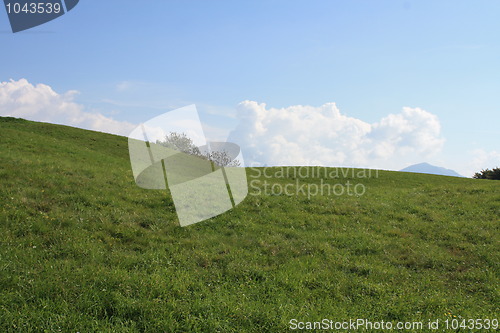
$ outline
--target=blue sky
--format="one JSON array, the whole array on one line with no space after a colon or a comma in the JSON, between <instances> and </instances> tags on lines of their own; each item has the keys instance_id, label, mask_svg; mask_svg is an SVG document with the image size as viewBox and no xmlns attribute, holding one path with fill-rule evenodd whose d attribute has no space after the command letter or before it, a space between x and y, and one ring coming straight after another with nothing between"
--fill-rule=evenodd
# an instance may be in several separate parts
<instances>
[{"instance_id":1,"label":"blue sky","mask_svg":"<svg viewBox=\"0 0 500 333\"><path fill-rule=\"evenodd\" d=\"M394 155L393 162L386 165L366 159L367 167L403 168L406 163L428 161L468 174L476 168L494 167L491 163L500 164L500 132L498 124L500 81L500 2L496 1L251 1L102 1L82 0L74 10L58 19L28 31L12 35L5 10L0 10L1 69L0 82L25 79L32 85L45 84L61 95L73 90L79 91L71 100L85 112L101 114L114 120L137 124L172 109L195 103L211 137L222 138L237 128L244 131L243 121L259 121L254 116L245 118L238 115L238 103L248 100L266 104L267 109L281 109L283 118L292 106L303 105L319 108L326 103L335 103L341 114L371 124L379 123L390 114L401 114L403 107L419 108L439 118L440 131L436 136L444 140L433 154L409 157L413 153ZM285 130L272 125L280 116L266 117L265 122L275 137ZM4 105L1 114L13 113ZM344 159L340 164L350 165L350 160ZM231 136L244 140L244 134ZM304 156L296 162L308 161ZM326 140L319 145L330 145Z\"/></svg>"}]
</instances>

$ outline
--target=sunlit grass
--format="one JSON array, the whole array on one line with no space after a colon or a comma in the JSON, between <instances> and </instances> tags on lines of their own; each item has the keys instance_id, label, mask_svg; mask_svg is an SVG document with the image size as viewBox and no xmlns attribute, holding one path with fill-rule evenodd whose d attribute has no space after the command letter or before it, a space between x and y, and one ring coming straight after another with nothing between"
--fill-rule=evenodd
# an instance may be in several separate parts
<instances>
[{"instance_id":1,"label":"sunlit grass","mask_svg":"<svg viewBox=\"0 0 500 333\"><path fill-rule=\"evenodd\" d=\"M250 195L235 209L204 222L185 228L179 227L172 202L163 191L143 190L135 185L130 168L126 138L60 126L0 118L0 331L39 331L88 332L92 331L203 332L287 332L289 319L307 320L365 318L376 320L410 321L448 318L450 314L467 318L495 318L499 308L499 233L500 195L498 182L382 171L377 178L355 180L367 186L363 196L322 196ZM261 175L260 180L283 185L296 180L291 178L265 178ZM249 180L253 180L257 172L248 169ZM324 180L328 182L344 182L342 178ZM300 181L315 183L318 177Z\"/></svg>"}]
</instances>

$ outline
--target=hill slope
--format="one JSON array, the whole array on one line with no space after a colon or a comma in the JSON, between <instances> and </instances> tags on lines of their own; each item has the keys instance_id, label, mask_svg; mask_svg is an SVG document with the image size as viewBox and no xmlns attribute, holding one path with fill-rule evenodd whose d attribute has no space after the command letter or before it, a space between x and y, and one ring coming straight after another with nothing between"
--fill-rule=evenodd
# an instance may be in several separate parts
<instances>
[{"instance_id":1,"label":"hill slope","mask_svg":"<svg viewBox=\"0 0 500 333\"><path fill-rule=\"evenodd\" d=\"M464 177L459 174L453 170L435 166L427 163L418 163L420 164L411 165L399 171L404 172L421 173L430 174L431 174L447 176L460 177Z\"/></svg>"},{"instance_id":2,"label":"hill slope","mask_svg":"<svg viewBox=\"0 0 500 333\"><path fill-rule=\"evenodd\" d=\"M323 179L313 176L299 180L304 184L362 183L367 188L364 196L298 195L263 194L264 184L280 186L299 181L294 172L280 175L281 168L247 170L252 193L235 209L204 222L185 228L179 227L171 200L161 191L142 190L135 185L130 169L126 138L67 127L0 117L0 309L0 331L116 331L283 332L290 327L289 320L312 321L327 318L337 321L364 318L374 321L423 321L451 318L494 318L499 309L499 234L500 194L496 182L396 172L380 172L378 178L356 179L352 174L340 175L340 179Z\"/></svg>"}]
</instances>

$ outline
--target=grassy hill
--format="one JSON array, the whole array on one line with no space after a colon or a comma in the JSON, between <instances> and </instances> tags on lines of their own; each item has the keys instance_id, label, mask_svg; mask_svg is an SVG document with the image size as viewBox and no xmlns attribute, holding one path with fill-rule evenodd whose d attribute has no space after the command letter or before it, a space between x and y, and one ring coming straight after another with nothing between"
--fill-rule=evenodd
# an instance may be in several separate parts
<instances>
[{"instance_id":1,"label":"grassy hill","mask_svg":"<svg viewBox=\"0 0 500 333\"><path fill-rule=\"evenodd\" d=\"M117 331L122 332L288 332L290 320L317 321L327 318L337 321L364 318L374 321L419 321L456 319L498 318L500 303L499 237L500 182L395 172L380 172L378 177L351 181L362 182L367 188L363 196L250 195L235 209L204 222L185 228L179 227L172 201L164 191L145 190L136 186L131 173L126 138L68 127L0 117L0 331L67 332ZM263 173L258 180L283 185L296 181L292 172L288 178L267 178ZM338 179L323 179L327 183L346 182L352 175ZM320 183L319 177L299 180L307 184ZM249 180L256 179L259 172L248 169Z\"/></svg>"}]
</instances>

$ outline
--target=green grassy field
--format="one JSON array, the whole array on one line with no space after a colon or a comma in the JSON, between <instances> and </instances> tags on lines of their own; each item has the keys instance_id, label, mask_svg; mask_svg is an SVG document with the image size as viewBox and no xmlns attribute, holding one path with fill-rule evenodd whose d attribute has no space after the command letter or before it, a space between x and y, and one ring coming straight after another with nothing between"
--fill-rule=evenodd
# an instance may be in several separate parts
<instances>
[{"instance_id":1,"label":"green grassy field","mask_svg":"<svg viewBox=\"0 0 500 333\"><path fill-rule=\"evenodd\" d=\"M164 191L145 190L136 186L131 172L126 138L67 127L0 117L0 332L289 332L290 320L317 321L327 318L337 321L364 318L374 321L419 321L457 319L499 318L500 298L500 235L500 182L382 171L375 177L364 179L322 179L329 184L350 182L366 185L366 193L361 196L256 194L256 189L235 209L207 221L184 228L179 227L172 201ZM292 171L288 178L258 176L259 171L247 169L249 180L284 185L295 182ZM306 185L320 183L318 176L299 180Z\"/></svg>"}]
</instances>

